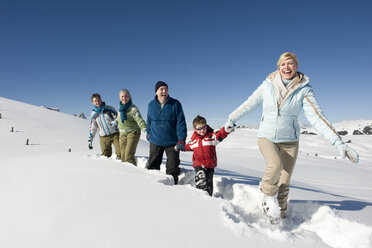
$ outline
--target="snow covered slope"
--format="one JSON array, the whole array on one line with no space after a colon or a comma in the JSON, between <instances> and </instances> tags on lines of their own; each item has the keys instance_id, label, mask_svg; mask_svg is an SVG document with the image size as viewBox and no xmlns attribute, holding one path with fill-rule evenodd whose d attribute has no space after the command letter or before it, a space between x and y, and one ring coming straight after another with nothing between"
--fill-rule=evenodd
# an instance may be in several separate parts
<instances>
[{"instance_id":1,"label":"snow covered slope","mask_svg":"<svg viewBox=\"0 0 372 248\"><path fill-rule=\"evenodd\" d=\"M360 163L356 165L339 158L336 150L319 136L302 136L300 142L300 153L292 180L288 217L278 225L270 225L262 215L258 198L257 186L263 171L265 163L256 146L256 129L238 129L217 147L219 165L216 171L214 196L210 197L202 191L195 189L191 164L191 153L181 153L182 174L179 185L172 185L172 180L161 171L147 171L145 167L148 157L149 143L142 137L137 152L138 168L111 158L100 157L98 137L94 141L94 150L88 150L87 143L89 121L54 111L6 99L0 98L0 211L0 247L14 248L25 247L52 248L63 247L180 247L321 247L362 248L372 247L372 136L343 136L344 140L350 139L352 147L360 153ZM25 145L27 138L30 145Z\"/></svg>"}]
</instances>

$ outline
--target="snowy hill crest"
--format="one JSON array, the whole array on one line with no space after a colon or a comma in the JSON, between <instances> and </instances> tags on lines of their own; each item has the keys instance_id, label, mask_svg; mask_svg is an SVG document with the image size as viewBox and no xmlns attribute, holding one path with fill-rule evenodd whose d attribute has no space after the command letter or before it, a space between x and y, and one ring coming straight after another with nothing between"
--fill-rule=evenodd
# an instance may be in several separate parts
<instances>
[{"instance_id":1,"label":"snowy hill crest","mask_svg":"<svg viewBox=\"0 0 372 248\"><path fill-rule=\"evenodd\" d=\"M80 118L5 99L0 97L0 151L0 198L1 232L0 247L26 247L31 243L36 247L66 247L72 244L77 247L174 247L221 247L225 246L244 247L251 243L259 247L372 247L372 199L370 177L372 172L371 135L352 136L352 146L361 154L361 163L356 166L345 160L333 159L338 153L319 136L303 136L300 147L300 153L291 184L288 218L276 226L270 225L262 215L257 188L265 163L256 145L256 129L240 129L233 133L217 147L219 161L214 180L214 196L210 197L202 191L195 189L194 176L191 160L192 153L182 153L180 185L173 185L171 178L165 175L163 162L162 171L149 171L145 169L148 157L148 143L142 136L137 152L138 167L109 158L99 157L99 140L95 138L93 151L87 150L88 121ZM32 145L26 146L24 140L30 138ZM318 157L306 155L316 152L320 153ZM205 229L214 235L203 235ZM15 127L15 132L10 132L11 127ZM343 123L344 128L350 126Z\"/></svg>"}]
</instances>

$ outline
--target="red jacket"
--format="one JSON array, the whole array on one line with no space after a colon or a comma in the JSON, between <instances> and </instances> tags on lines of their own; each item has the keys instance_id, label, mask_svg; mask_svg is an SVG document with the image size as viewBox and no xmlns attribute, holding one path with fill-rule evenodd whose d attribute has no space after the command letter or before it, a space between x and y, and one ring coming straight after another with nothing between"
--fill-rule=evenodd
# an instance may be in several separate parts
<instances>
[{"instance_id":1,"label":"red jacket","mask_svg":"<svg viewBox=\"0 0 372 248\"><path fill-rule=\"evenodd\" d=\"M207 133L203 136L198 135L196 131L192 134L191 141L185 145L185 150L188 151L193 150L193 167L197 167L214 168L217 166L216 145L221 142L225 138L230 134L225 131L224 127L220 129L220 130L216 132L211 128L207 125Z\"/></svg>"}]
</instances>

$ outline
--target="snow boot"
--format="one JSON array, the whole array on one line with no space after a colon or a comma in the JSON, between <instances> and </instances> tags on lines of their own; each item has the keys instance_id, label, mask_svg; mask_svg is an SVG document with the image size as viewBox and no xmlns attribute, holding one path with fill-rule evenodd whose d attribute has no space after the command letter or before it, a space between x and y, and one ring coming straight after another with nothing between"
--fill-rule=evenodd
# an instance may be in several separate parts
<instances>
[{"instance_id":1,"label":"snow boot","mask_svg":"<svg viewBox=\"0 0 372 248\"><path fill-rule=\"evenodd\" d=\"M202 189L204 190L206 187L207 183L206 178L206 174L204 170L202 169L198 171L197 172L195 176L195 183L197 188Z\"/></svg>"},{"instance_id":2,"label":"snow boot","mask_svg":"<svg viewBox=\"0 0 372 248\"><path fill-rule=\"evenodd\" d=\"M263 210L264 215L267 216L271 224L277 224L279 221L280 216L281 218L281 213L278 202L276 196L271 196L265 195L261 190L260 192L260 198Z\"/></svg>"},{"instance_id":3,"label":"snow boot","mask_svg":"<svg viewBox=\"0 0 372 248\"><path fill-rule=\"evenodd\" d=\"M286 219L286 212L282 210L280 212L280 218L284 219L285 217Z\"/></svg>"},{"instance_id":4,"label":"snow boot","mask_svg":"<svg viewBox=\"0 0 372 248\"><path fill-rule=\"evenodd\" d=\"M177 185L179 181L179 178L177 174L172 174L172 176L174 180L174 185Z\"/></svg>"},{"instance_id":5,"label":"snow boot","mask_svg":"<svg viewBox=\"0 0 372 248\"><path fill-rule=\"evenodd\" d=\"M285 213L287 209L288 203L289 185L283 184L282 183L279 187L277 197L281 212L280 211L280 216L282 219L286 218L286 213Z\"/></svg>"}]
</instances>

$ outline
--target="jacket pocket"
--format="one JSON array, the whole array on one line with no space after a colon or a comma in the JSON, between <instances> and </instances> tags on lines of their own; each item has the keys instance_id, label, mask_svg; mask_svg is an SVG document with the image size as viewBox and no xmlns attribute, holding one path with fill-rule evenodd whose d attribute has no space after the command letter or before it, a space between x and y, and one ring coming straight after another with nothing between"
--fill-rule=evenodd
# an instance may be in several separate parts
<instances>
[{"instance_id":1,"label":"jacket pocket","mask_svg":"<svg viewBox=\"0 0 372 248\"><path fill-rule=\"evenodd\" d=\"M278 140L289 141L293 141L297 140L298 137L297 132L297 127L296 122L297 124L297 118L291 117L281 117L278 119L277 134L277 138Z\"/></svg>"},{"instance_id":2,"label":"jacket pocket","mask_svg":"<svg viewBox=\"0 0 372 248\"><path fill-rule=\"evenodd\" d=\"M257 136L266 138L271 139L275 138L276 120L278 120L274 117L268 116L262 116L259 128L259 132Z\"/></svg>"}]
</instances>

